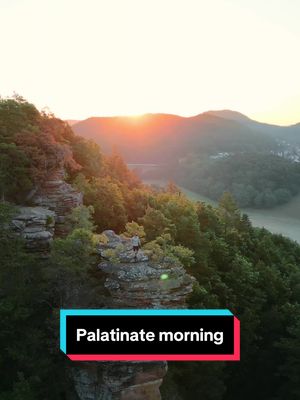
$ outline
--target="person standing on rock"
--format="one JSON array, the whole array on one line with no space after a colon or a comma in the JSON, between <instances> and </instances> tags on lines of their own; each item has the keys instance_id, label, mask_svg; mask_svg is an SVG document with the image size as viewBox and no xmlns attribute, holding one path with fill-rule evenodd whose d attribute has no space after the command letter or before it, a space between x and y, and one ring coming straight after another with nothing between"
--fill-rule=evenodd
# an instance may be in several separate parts
<instances>
[{"instance_id":1,"label":"person standing on rock","mask_svg":"<svg viewBox=\"0 0 300 400\"><path fill-rule=\"evenodd\" d=\"M135 260L137 260L137 255L139 250L141 246L141 242L139 236L135 234L131 239L132 247L133 247L133 251L135 256Z\"/></svg>"}]
</instances>

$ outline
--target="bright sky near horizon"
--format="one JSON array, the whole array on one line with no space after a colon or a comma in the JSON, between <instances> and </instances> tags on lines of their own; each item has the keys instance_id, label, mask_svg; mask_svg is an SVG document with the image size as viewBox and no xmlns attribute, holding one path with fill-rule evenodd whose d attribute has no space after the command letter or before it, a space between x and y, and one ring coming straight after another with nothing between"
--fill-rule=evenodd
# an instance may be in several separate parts
<instances>
[{"instance_id":1,"label":"bright sky near horizon","mask_svg":"<svg viewBox=\"0 0 300 400\"><path fill-rule=\"evenodd\" d=\"M82 0L0 0L0 42L1 48L0 79L0 95L5 96L17 92L40 108L48 106L57 116L66 119L81 119L93 116L137 114L152 112L172 113L186 116L198 114L206 110L227 109L236 110L261 121L285 125L300 122L300 0Z\"/></svg>"}]
</instances>

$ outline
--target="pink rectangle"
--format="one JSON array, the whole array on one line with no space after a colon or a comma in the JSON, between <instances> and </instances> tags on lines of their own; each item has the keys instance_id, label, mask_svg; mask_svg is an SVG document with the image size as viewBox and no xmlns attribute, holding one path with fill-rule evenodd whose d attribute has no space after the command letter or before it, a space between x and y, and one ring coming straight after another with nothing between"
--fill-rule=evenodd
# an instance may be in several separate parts
<instances>
[{"instance_id":1,"label":"pink rectangle","mask_svg":"<svg viewBox=\"0 0 300 400\"><path fill-rule=\"evenodd\" d=\"M226 355L222 354L222 355L185 355L163 354L155 355L149 354L141 355L143 354L134 355L130 354L126 355L105 354L97 355L76 355L68 354L69 358L74 361L226 361L224 360L233 361L238 360L234 354Z\"/></svg>"},{"instance_id":2,"label":"pink rectangle","mask_svg":"<svg viewBox=\"0 0 300 400\"><path fill-rule=\"evenodd\" d=\"M197 354L193 355L187 354L154 354L156 355L148 354L123 354L119 355L113 354L106 354L80 355L68 354L69 359L76 361L240 361L240 323L238 319L234 316L234 353L225 355L224 354L216 355L211 355Z\"/></svg>"}]
</instances>

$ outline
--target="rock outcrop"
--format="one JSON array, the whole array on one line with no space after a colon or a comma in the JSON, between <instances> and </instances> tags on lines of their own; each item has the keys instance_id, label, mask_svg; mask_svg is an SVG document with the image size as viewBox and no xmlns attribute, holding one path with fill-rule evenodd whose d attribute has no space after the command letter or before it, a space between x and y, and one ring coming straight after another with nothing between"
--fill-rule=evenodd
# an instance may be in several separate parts
<instances>
[{"instance_id":1,"label":"rock outcrop","mask_svg":"<svg viewBox=\"0 0 300 400\"><path fill-rule=\"evenodd\" d=\"M86 363L72 370L73 378L76 392L80 400L156 400L161 398L159 388L166 373L167 369L167 362L150 362L146 363L136 362L100 362L98 363Z\"/></svg>"},{"instance_id":2,"label":"rock outcrop","mask_svg":"<svg viewBox=\"0 0 300 400\"><path fill-rule=\"evenodd\" d=\"M100 254L105 257L106 249L114 249L119 262L115 263L105 261L100 264L99 268L108 275L105 284L105 286L111 294L109 308L186 308L185 300L187 296L192 290L194 278L187 274L183 266L166 256L164 260L155 262L151 261L140 250L137 256L137 260L135 260L130 240L117 235L112 231L104 231L109 243L100 245Z\"/></svg>"},{"instance_id":3,"label":"rock outcrop","mask_svg":"<svg viewBox=\"0 0 300 400\"><path fill-rule=\"evenodd\" d=\"M35 191L30 200L35 206L29 207L20 207L17 215L13 218L12 223L13 228L17 235L21 236L25 241L26 246L29 251L38 252L45 254L49 251L51 241L54 236L65 236L68 232L68 227L66 223L66 216L71 212L73 208L82 205L82 194L78 192L69 184L64 181L64 169L61 167L51 173L47 180Z\"/></svg>"},{"instance_id":4,"label":"rock outcrop","mask_svg":"<svg viewBox=\"0 0 300 400\"><path fill-rule=\"evenodd\" d=\"M35 205L55 211L55 235L60 236L67 235L68 231L65 221L66 221L66 217L71 211L75 207L82 205L82 193L77 191L69 184L64 181L65 175L63 166L52 172L42 185L39 188L31 200Z\"/></svg>"},{"instance_id":5,"label":"rock outcrop","mask_svg":"<svg viewBox=\"0 0 300 400\"><path fill-rule=\"evenodd\" d=\"M192 291L194 278L187 274L184 268L173 260L166 258L159 262L152 261L140 250L136 261L132 249L130 240L117 235L112 231L105 231L108 242L99 246L99 252L105 259L98 267L107 275L104 285L110 295L106 301L106 308L186 308L186 296ZM80 400L157 400L161 399L159 388L167 371L167 362L100 362L98 363L84 363L74 367L72 373L75 385L75 389ZM111 260L105 260L109 255Z\"/></svg>"},{"instance_id":6,"label":"rock outcrop","mask_svg":"<svg viewBox=\"0 0 300 400\"><path fill-rule=\"evenodd\" d=\"M55 213L51 210L40 207L20 207L17 214L13 219L11 224L15 233L25 239L26 246L30 251L43 253L48 251L54 234L55 217Z\"/></svg>"}]
</instances>

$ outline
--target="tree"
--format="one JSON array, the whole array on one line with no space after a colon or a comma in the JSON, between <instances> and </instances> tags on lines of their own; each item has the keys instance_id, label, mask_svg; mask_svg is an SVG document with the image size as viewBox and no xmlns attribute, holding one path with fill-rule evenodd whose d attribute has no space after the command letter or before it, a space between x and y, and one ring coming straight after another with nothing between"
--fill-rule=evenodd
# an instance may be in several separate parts
<instances>
[{"instance_id":1,"label":"tree","mask_svg":"<svg viewBox=\"0 0 300 400\"><path fill-rule=\"evenodd\" d=\"M0 143L0 188L2 200L3 202L6 198L9 200L17 200L32 187L32 182L28 174L29 161L23 152L14 144Z\"/></svg>"},{"instance_id":2,"label":"tree","mask_svg":"<svg viewBox=\"0 0 300 400\"><path fill-rule=\"evenodd\" d=\"M83 304L83 300L87 300L86 295L82 297L85 291L89 281L88 276L89 269L93 266L96 261L96 249L97 239L90 230L79 228L70 233L65 239L58 238L53 241L51 255L49 260L46 275L52 289L51 293L55 306L59 308L63 308L74 307L76 303L79 306Z\"/></svg>"},{"instance_id":3,"label":"tree","mask_svg":"<svg viewBox=\"0 0 300 400\"><path fill-rule=\"evenodd\" d=\"M39 122L40 116L38 111L33 104L28 103L25 99L20 96L16 95L11 98L0 98L0 136L4 142L8 143L12 141L14 137L14 135L25 130L35 131L37 126Z\"/></svg>"},{"instance_id":4,"label":"tree","mask_svg":"<svg viewBox=\"0 0 300 400\"><path fill-rule=\"evenodd\" d=\"M89 178L96 177L100 177L102 170L104 166L103 156L98 145L94 142L90 140L86 140L81 137L77 136L72 140L71 144L74 160L82 167L80 171L85 177Z\"/></svg>"},{"instance_id":5,"label":"tree","mask_svg":"<svg viewBox=\"0 0 300 400\"><path fill-rule=\"evenodd\" d=\"M226 234L229 227L232 227L236 225L236 224L240 219L240 213L237 205L231 194L229 192L225 192L219 201L219 205L218 210L221 218L224 224L225 234Z\"/></svg>"},{"instance_id":6,"label":"tree","mask_svg":"<svg viewBox=\"0 0 300 400\"><path fill-rule=\"evenodd\" d=\"M141 183L137 176L130 171L124 161L120 154L115 150L114 150L111 155L105 157L105 163L102 176L109 176L113 179L126 184L130 188L139 187Z\"/></svg>"},{"instance_id":7,"label":"tree","mask_svg":"<svg viewBox=\"0 0 300 400\"><path fill-rule=\"evenodd\" d=\"M92 217L94 213L94 209L93 206L86 206L82 205L77 207L73 208L70 214L67 218L67 222L69 225L70 231L73 231L75 229L84 229L90 231L94 231L95 227L92 220Z\"/></svg>"},{"instance_id":8,"label":"tree","mask_svg":"<svg viewBox=\"0 0 300 400\"><path fill-rule=\"evenodd\" d=\"M11 220L18 210L7 203L0 203L0 279L1 283L0 298L0 318L1 322L0 337L0 342L6 344L0 348L0 367L1 371L0 394L1 399L28 400L44 398L57 400L63 385L60 376L65 374L59 357L48 350L52 349L53 333L49 333L49 321L52 311L49 306L43 273L45 265L40 258L25 251L24 242L16 236L10 224ZM49 394L49 389L54 382L56 383Z\"/></svg>"},{"instance_id":9,"label":"tree","mask_svg":"<svg viewBox=\"0 0 300 400\"><path fill-rule=\"evenodd\" d=\"M94 208L94 222L96 223L98 232L101 232L106 229L111 229L119 232L123 230L127 221L126 211L123 196L119 186L108 177L104 178L94 178L89 182L82 183L85 185L84 198L84 203L87 205L92 205Z\"/></svg>"},{"instance_id":10,"label":"tree","mask_svg":"<svg viewBox=\"0 0 300 400\"><path fill-rule=\"evenodd\" d=\"M145 229L147 241L153 241L156 237L166 233L170 232L172 236L175 236L175 224L173 224L171 220L166 217L160 210L155 209L151 207L148 207L144 216L140 221Z\"/></svg>"},{"instance_id":11,"label":"tree","mask_svg":"<svg viewBox=\"0 0 300 400\"><path fill-rule=\"evenodd\" d=\"M125 228L124 236L129 237L129 238L135 235L139 236L140 239L144 239L145 237L145 232L144 227L133 221L131 222L126 223Z\"/></svg>"}]
</instances>

